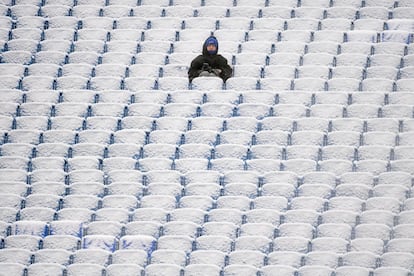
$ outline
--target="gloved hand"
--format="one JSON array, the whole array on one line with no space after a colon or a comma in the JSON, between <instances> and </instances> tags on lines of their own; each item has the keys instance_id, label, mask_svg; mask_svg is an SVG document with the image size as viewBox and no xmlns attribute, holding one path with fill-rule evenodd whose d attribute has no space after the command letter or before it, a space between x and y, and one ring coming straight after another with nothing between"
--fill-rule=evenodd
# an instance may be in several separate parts
<instances>
[{"instance_id":1,"label":"gloved hand","mask_svg":"<svg viewBox=\"0 0 414 276\"><path fill-rule=\"evenodd\" d=\"M210 72L211 70L211 68L208 63L204 63L201 69L201 71L206 71Z\"/></svg>"}]
</instances>

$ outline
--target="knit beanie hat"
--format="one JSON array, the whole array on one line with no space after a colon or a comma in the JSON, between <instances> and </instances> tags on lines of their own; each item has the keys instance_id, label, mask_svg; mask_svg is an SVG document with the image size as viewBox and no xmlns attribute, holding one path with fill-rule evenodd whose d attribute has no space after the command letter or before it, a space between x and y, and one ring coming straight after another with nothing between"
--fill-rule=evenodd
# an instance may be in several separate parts
<instances>
[{"instance_id":1,"label":"knit beanie hat","mask_svg":"<svg viewBox=\"0 0 414 276\"><path fill-rule=\"evenodd\" d=\"M218 41L215 36L210 36L210 37L206 39L205 43L205 47L207 47L209 45L214 45L216 49L213 51L208 51L208 53L212 55L217 53L218 49Z\"/></svg>"}]
</instances>

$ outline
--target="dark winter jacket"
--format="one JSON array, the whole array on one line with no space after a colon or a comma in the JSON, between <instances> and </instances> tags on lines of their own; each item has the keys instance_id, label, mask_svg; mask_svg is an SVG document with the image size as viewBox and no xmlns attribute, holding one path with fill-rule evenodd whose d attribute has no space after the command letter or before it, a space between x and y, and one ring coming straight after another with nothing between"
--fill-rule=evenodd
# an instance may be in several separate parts
<instances>
[{"instance_id":1,"label":"dark winter jacket","mask_svg":"<svg viewBox=\"0 0 414 276\"><path fill-rule=\"evenodd\" d=\"M225 59L221 54L217 54L218 48L218 43L216 37L210 36L212 37L207 38L203 45L202 54L196 57L191 63L190 68L188 72L189 81L191 82L194 78L198 77L201 72L202 72L203 64L207 63L210 67L210 70L215 69L221 69L221 73L218 75L225 81L232 76L232 68L228 65L226 57ZM212 41L210 40L215 40L216 46L216 51L213 53L208 53L207 48L208 41Z\"/></svg>"}]
</instances>

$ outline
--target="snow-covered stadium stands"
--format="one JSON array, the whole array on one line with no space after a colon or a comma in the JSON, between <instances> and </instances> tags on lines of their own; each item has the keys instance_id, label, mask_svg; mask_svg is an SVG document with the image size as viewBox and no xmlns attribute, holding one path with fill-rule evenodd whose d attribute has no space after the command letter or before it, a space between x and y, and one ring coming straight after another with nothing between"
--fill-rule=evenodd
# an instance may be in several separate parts
<instances>
[{"instance_id":1,"label":"snow-covered stadium stands","mask_svg":"<svg viewBox=\"0 0 414 276\"><path fill-rule=\"evenodd\" d=\"M6 0L0 0L0 275L155 275L239 275L409 276L414 275L414 200L413 195L414 153L414 3L410 0ZM190 84L186 75L191 60L200 53L203 40L212 33L220 42L219 51L233 67L233 76L224 83L220 78L196 78Z\"/></svg>"}]
</instances>

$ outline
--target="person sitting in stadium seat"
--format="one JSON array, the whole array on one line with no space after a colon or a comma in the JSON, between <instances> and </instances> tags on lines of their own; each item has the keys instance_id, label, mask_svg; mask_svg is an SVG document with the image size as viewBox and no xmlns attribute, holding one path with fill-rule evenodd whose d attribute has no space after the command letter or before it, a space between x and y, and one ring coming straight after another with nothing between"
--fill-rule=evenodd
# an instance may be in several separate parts
<instances>
[{"instance_id":1,"label":"person sitting in stadium seat","mask_svg":"<svg viewBox=\"0 0 414 276\"><path fill-rule=\"evenodd\" d=\"M209 76L216 76L221 78L225 81L232 76L232 68L228 64L226 59L222 55L218 54L218 41L216 37L210 35L205 41L203 45L202 55L197 56L191 63L188 73L190 83L194 78L198 77Z\"/></svg>"}]
</instances>

